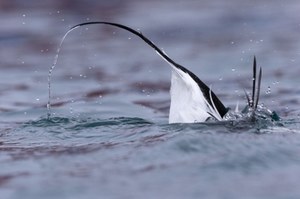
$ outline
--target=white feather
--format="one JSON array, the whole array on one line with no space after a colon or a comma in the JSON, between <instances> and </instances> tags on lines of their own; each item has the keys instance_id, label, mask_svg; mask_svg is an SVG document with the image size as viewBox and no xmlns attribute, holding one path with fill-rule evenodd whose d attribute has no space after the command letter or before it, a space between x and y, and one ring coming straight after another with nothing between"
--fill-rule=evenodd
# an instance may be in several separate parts
<instances>
[{"instance_id":1,"label":"white feather","mask_svg":"<svg viewBox=\"0 0 300 199\"><path fill-rule=\"evenodd\" d=\"M211 86L209 92L210 101L212 102L212 106L210 106L210 105L206 100L209 110L210 110L209 112L213 117L214 115L214 118L220 121L222 120L222 118L215 105L212 97L212 93Z\"/></svg>"},{"instance_id":2,"label":"white feather","mask_svg":"<svg viewBox=\"0 0 300 199\"><path fill-rule=\"evenodd\" d=\"M203 122L207 120L210 116L209 112L211 107L210 107L198 85L188 74L172 66L172 73L170 94L171 96L171 102L169 116L169 123L186 123Z\"/></svg>"},{"instance_id":3,"label":"white feather","mask_svg":"<svg viewBox=\"0 0 300 199\"><path fill-rule=\"evenodd\" d=\"M164 57L158 52L156 51L158 55L162 57L171 67L172 69L171 86L170 90L171 100L169 116L169 123L188 123L205 122L208 118L212 116L216 119L220 121L222 118L219 113L214 104L212 98L211 89L210 92L210 99L213 105L212 107L205 98L199 86L193 79L189 74L181 70L175 66L171 63ZM162 51L166 56L167 54L163 50Z\"/></svg>"}]
</instances>

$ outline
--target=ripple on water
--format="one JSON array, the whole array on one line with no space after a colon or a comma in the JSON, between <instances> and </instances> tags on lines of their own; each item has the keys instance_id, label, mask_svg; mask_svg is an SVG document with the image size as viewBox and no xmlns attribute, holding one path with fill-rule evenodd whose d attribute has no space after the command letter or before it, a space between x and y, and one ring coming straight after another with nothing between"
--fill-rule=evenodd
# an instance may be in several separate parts
<instances>
[{"instance_id":1,"label":"ripple on water","mask_svg":"<svg viewBox=\"0 0 300 199\"><path fill-rule=\"evenodd\" d=\"M255 190L253 182L257 181L259 185L269 184L270 176L279 175L277 170L300 164L300 143L297 134L287 132L284 127L274 124L268 127L248 121L238 122L217 122L193 124L157 124L141 118L122 117L103 119L98 115L91 117L60 117L42 118L23 123L17 128L9 132L4 138L1 150L6 156L1 156L0 162L4 165L2 172L9 173L13 171L17 174L26 174L27 179L35 180L40 179L38 172L47 172L47 179L58 178L64 182L65 186L71 188L78 185L79 179L83 179L94 182L88 184L91 189L91 193L97 192L92 184L95 183L105 188L105 192L109 195L113 188L124 183L131 189L139 194L141 189L135 182L154 191L156 186L163 187L163 195L175 192L180 195L177 185L189 183L194 185L182 189L188 193L192 192L198 187L199 193L205 194L215 185L232 190L231 186L243 185ZM20 182L21 175L7 180ZM257 180L257 174L264 176ZM225 191L226 194L235 194L230 191ZM176 172L176 181L172 176ZM19 167L21 163L28 166ZM290 175L288 169L283 171ZM251 176L253 181L246 180ZM45 186L36 182L41 187ZM151 194L158 197L159 195Z\"/></svg>"}]
</instances>

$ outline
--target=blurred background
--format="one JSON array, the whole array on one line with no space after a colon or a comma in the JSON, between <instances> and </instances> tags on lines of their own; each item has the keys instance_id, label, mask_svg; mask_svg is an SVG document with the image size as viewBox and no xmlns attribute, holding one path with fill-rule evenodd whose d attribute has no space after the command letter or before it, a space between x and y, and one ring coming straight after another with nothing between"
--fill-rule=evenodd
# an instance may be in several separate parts
<instances>
[{"instance_id":1,"label":"blurred background","mask_svg":"<svg viewBox=\"0 0 300 199\"><path fill-rule=\"evenodd\" d=\"M107 21L121 23L141 31L168 54L172 58L195 73L215 91L228 106L233 106L237 100L244 100L244 88L250 88L253 55L257 56L258 63L263 69L262 98L271 108L276 107L283 115L294 114L299 103L299 67L300 41L299 43L300 20L299 16L300 4L297 0L284 1L280 0L240 1L236 0L224 1L170 1L106 0L98 1L94 0L80 1L76 0L52 1L48 0L40 1L0 0L1 15L0 44L0 110L5 111L20 111L37 107L45 107L47 100L47 77L49 68L52 64L60 41L69 28L79 23L90 21ZM170 82L170 68L143 42L122 30L103 26L90 26L75 30L67 38L64 44L56 67L53 74L53 99L57 106L80 99L87 100L110 93L137 93L134 97L123 98L129 102L139 103L162 111L167 116L168 104L168 90ZM145 96L153 95L153 97L145 101ZM162 91L156 99L155 93ZM150 104L151 99L158 103Z\"/></svg>"}]
</instances>

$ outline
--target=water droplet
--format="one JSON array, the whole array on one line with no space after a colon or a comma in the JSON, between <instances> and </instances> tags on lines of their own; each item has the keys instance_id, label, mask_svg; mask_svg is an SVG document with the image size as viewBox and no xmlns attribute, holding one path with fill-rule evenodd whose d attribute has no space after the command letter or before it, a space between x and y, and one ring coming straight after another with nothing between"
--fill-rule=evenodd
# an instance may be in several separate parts
<instances>
[{"instance_id":1,"label":"water droplet","mask_svg":"<svg viewBox=\"0 0 300 199\"><path fill-rule=\"evenodd\" d=\"M235 42L233 41L231 41L232 46Z\"/></svg>"},{"instance_id":2,"label":"water droplet","mask_svg":"<svg viewBox=\"0 0 300 199\"><path fill-rule=\"evenodd\" d=\"M223 79L223 77L219 77L219 81L222 81Z\"/></svg>"},{"instance_id":3,"label":"water droplet","mask_svg":"<svg viewBox=\"0 0 300 199\"><path fill-rule=\"evenodd\" d=\"M26 17L26 14L21 15L24 17Z\"/></svg>"},{"instance_id":4,"label":"water droplet","mask_svg":"<svg viewBox=\"0 0 300 199\"><path fill-rule=\"evenodd\" d=\"M128 37L128 40L131 40L131 37Z\"/></svg>"},{"instance_id":5,"label":"water droplet","mask_svg":"<svg viewBox=\"0 0 300 199\"><path fill-rule=\"evenodd\" d=\"M271 94L271 87L269 85L266 92L267 96L269 94Z\"/></svg>"},{"instance_id":6,"label":"water droplet","mask_svg":"<svg viewBox=\"0 0 300 199\"><path fill-rule=\"evenodd\" d=\"M285 109L288 110L289 108L289 106L286 106Z\"/></svg>"},{"instance_id":7,"label":"water droplet","mask_svg":"<svg viewBox=\"0 0 300 199\"><path fill-rule=\"evenodd\" d=\"M58 10L57 13L58 14L61 12Z\"/></svg>"},{"instance_id":8,"label":"water droplet","mask_svg":"<svg viewBox=\"0 0 300 199\"><path fill-rule=\"evenodd\" d=\"M231 69L233 73L234 72L237 70L234 68Z\"/></svg>"},{"instance_id":9,"label":"water droplet","mask_svg":"<svg viewBox=\"0 0 300 199\"><path fill-rule=\"evenodd\" d=\"M40 99L38 98L36 98L36 101L40 101Z\"/></svg>"}]
</instances>

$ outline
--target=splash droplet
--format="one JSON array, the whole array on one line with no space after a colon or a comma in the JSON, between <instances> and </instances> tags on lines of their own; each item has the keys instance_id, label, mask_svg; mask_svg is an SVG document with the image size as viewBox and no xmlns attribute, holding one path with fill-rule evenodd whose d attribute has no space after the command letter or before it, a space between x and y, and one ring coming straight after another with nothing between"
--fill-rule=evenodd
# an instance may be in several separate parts
<instances>
[{"instance_id":1,"label":"splash droplet","mask_svg":"<svg viewBox=\"0 0 300 199\"><path fill-rule=\"evenodd\" d=\"M271 94L271 87L269 85L266 92L267 96L269 94Z\"/></svg>"}]
</instances>

